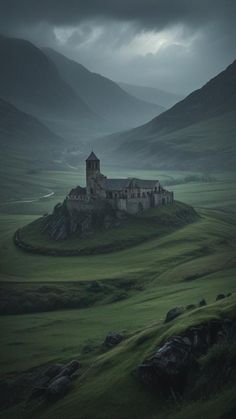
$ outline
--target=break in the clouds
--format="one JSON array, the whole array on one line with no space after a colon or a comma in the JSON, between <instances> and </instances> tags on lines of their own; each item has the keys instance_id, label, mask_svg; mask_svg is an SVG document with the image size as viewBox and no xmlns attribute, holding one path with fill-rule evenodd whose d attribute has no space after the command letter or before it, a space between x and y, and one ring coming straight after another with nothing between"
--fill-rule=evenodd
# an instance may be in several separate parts
<instances>
[{"instance_id":1,"label":"break in the clouds","mask_svg":"<svg viewBox=\"0 0 236 419\"><path fill-rule=\"evenodd\" d=\"M99 72L115 80L153 86L181 93L186 93L198 87L220 71L235 58L235 19L236 5L234 0L86 0L82 1L76 0L0 0L0 23L3 32L9 35L24 37L39 45L52 47L83 64L93 71Z\"/></svg>"}]
</instances>

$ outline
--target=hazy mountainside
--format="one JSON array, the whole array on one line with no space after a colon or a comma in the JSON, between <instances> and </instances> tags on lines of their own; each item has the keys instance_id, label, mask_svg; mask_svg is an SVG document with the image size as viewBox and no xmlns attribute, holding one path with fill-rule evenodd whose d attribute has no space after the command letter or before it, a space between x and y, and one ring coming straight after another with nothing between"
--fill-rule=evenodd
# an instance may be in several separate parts
<instances>
[{"instance_id":1,"label":"hazy mountainside","mask_svg":"<svg viewBox=\"0 0 236 419\"><path fill-rule=\"evenodd\" d=\"M164 111L162 106L151 103L149 103L132 96L119 87L120 86L111 80L96 73L91 72L80 64L49 48L44 48L43 51L56 65L61 77L68 83L91 108L105 119L111 122L117 130L129 127L133 127L143 123Z\"/></svg>"},{"instance_id":2,"label":"hazy mountainside","mask_svg":"<svg viewBox=\"0 0 236 419\"><path fill-rule=\"evenodd\" d=\"M47 57L42 51L29 42L21 39L9 38L0 35L0 53L1 57L0 76L0 96L14 104L20 109L43 119L55 121L60 120L88 122L101 120L61 77L56 67Z\"/></svg>"},{"instance_id":3,"label":"hazy mountainside","mask_svg":"<svg viewBox=\"0 0 236 419\"><path fill-rule=\"evenodd\" d=\"M147 134L153 134L170 132L187 126L197 122L221 115L228 112L236 110L236 59L228 68L212 79L200 89L195 91L188 96L169 110L160 115L144 126L144 129Z\"/></svg>"},{"instance_id":4,"label":"hazy mountainside","mask_svg":"<svg viewBox=\"0 0 236 419\"><path fill-rule=\"evenodd\" d=\"M45 145L51 145L56 146L65 145L65 141L60 137L53 133L33 116L21 111L8 102L0 98L0 143L3 147L4 144L10 147L26 147L27 149L32 148L32 151L39 147L45 147Z\"/></svg>"},{"instance_id":5,"label":"hazy mountainside","mask_svg":"<svg viewBox=\"0 0 236 419\"><path fill-rule=\"evenodd\" d=\"M21 111L11 104L0 98L0 176L1 180L0 187L1 202L16 199L20 199L36 195L37 193L42 195L51 191L47 188L42 188L39 176L44 170L62 169L60 161L62 152L66 149L67 145L66 141L52 132L38 120L34 117Z\"/></svg>"},{"instance_id":6,"label":"hazy mountainside","mask_svg":"<svg viewBox=\"0 0 236 419\"><path fill-rule=\"evenodd\" d=\"M52 166L54 158L58 157L61 151L65 148L66 144L65 140L53 133L45 126L34 117L19 110L14 106L4 100L0 99L0 128L1 166L2 170L7 167L11 171L19 164L22 168L35 167L36 162L42 166L47 162Z\"/></svg>"},{"instance_id":7,"label":"hazy mountainside","mask_svg":"<svg viewBox=\"0 0 236 419\"><path fill-rule=\"evenodd\" d=\"M166 91L152 87L135 85L130 84L121 82L119 82L119 86L124 90L130 94L140 99L163 106L166 109L171 107L184 98L182 97L184 96L179 95Z\"/></svg>"},{"instance_id":8,"label":"hazy mountainside","mask_svg":"<svg viewBox=\"0 0 236 419\"><path fill-rule=\"evenodd\" d=\"M204 86L191 94L185 99L147 124L124 133L114 135L100 142L101 151L105 147L110 156L115 156L121 161L130 159L131 164L146 166L151 165L155 167L190 169L188 168L207 169L234 168L236 161L236 146L235 142L236 126L235 118L236 114L236 61L227 68L227 69L211 80Z\"/></svg>"}]
</instances>

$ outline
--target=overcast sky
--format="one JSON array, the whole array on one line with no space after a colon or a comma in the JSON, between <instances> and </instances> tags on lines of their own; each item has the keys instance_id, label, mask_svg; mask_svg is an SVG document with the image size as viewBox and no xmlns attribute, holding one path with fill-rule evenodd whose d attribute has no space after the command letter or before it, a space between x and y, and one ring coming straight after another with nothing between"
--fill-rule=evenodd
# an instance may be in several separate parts
<instances>
[{"instance_id":1,"label":"overcast sky","mask_svg":"<svg viewBox=\"0 0 236 419\"><path fill-rule=\"evenodd\" d=\"M49 46L80 62L91 70L102 74L117 81L122 81L134 84L153 86L177 93L186 94L202 85L232 62L236 57L236 24L236 0L230 0L0 0L0 30L5 34L24 38L30 40L39 46Z\"/></svg>"}]
</instances>

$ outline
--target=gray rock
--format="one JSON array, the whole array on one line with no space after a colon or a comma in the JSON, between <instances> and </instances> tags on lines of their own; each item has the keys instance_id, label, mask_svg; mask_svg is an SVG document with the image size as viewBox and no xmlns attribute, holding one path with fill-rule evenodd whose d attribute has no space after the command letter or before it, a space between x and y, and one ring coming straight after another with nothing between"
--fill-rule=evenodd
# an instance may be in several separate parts
<instances>
[{"instance_id":1,"label":"gray rock","mask_svg":"<svg viewBox=\"0 0 236 419\"><path fill-rule=\"evenodd\" d=\"M80 364L78 360L74 360L63 366L59 373L54 377L57 379L63 377L71 377L71 375L77 371L80 367Z\"/></svg>"},{"instance_id":2,"label":"gray rock","mask_svg":"<svg viewBox=\"0 0 236 419\"><path fill-rule=\"evenodd\" d=\"M168 311L166 315L165 322L166 323L171 321L180 315L184 312L184 309L180 307L176 307Z\"/></svg>"},{"instance_id":3,"label":"gray rock","mask_svg":"<svg viewBox=\"0 0 236 419\"><path fill-rule=\"evenodd\" d=\"M117 345L118 344L123 340L123 335L117 332L109 332L106 337L103 344L105 347L110 348Z\"/></svg>"},{"instance_id":4,"label":"gray rock","mask_svg":"<svg viewBox=\"0 0 236 419\"><path fill-rule=\"evenodd\" d=\"M56 399L64 396L69 390L71 386L71 380L67 377L61 377L52 381L52 382L48 387L46 391L46 397L49 399Z\"/></svg>"},{"instance_id":5,"label":"gray rock","mask_svg":"<svg viewBox=\"0 0 236 419\"><path fill-rule=\"evenodd\" d=\"M203 298L199 301L198 306L200 307L208 305L207 304L206 300Z\"/></svg>"},{"instance_id":6,"label":"gray rock","mask_svg":"<svg viewBox=\"0 0 236 419\"><path fill-rule=\"evenodd\" d=\"M142 382L158 391L158 392L166 394L173 390L175 392L181 392L186 385L189 371L197 368L197 364L191 352L191 340L187 337L176 336L172 338L159 348L152 358L145 361L138 369L138 376Z\"/></svg>"},{"instance_id":7,"label":"gray rock","mask_svg":"<svg viewBox=\"0 0 236 419\"><path fill-rule=\"evenodd\" d=\"M50 378L51 378L51 379L55 377L63 370L64 366L60 364L53 364L55 365L52 365L45 371L45 375Z\"/></svg>"}]
</instances>

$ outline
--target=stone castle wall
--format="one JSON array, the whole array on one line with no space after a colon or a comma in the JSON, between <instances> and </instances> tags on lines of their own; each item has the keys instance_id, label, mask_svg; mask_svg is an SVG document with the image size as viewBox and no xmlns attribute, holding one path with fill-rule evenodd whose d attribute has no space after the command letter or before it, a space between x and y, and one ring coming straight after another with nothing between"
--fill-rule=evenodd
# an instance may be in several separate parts
<instances>
[{"instance_id":1,"label":"stone castle wall","mask_svg":"<svg viewBox=\"0 0 236 419\"><path fill-rule=\"evenodd\" d=\"M103 210L107 204L110 204L112 208L116 210L125 211L131 214L134 214L142 212L150 208L173 203L173 192L164 191L161 193L155 193L151 195L130 197L118 197L110 199L106 198L107 199L82 200L70 199L68 197L66 203L68 211L72 213L74 210L83 212L98 211Z\"/></svg>"}]
</instances>

